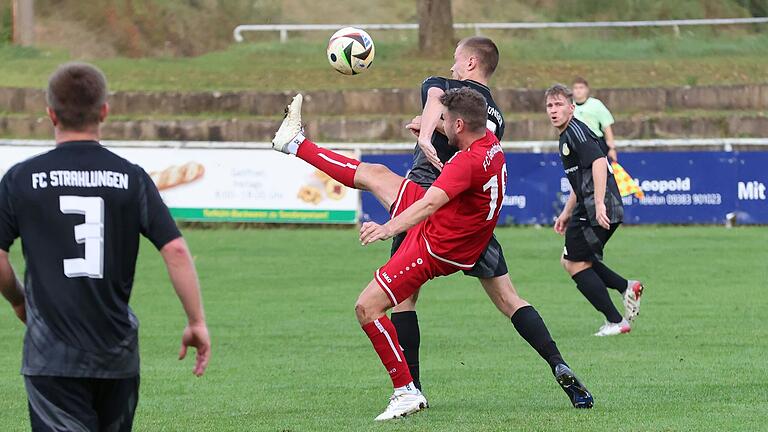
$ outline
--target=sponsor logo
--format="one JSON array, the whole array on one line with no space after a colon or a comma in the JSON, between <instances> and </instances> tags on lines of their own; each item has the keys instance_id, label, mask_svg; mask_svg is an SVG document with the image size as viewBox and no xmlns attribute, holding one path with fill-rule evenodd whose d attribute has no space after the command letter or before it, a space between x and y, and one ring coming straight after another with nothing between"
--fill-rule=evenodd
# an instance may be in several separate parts
<instances>
[{"instance_id":1,"label":"sponsor logo","mask_svg":"<svg viewBox=\"0 0 768 432\"><path fill-rule=\"evenodd\" d=\"M749 181L745 182L738 182L737 189L738 187L738 200L766 200L766 186L764 183L757 181Z\"/></svg>"},{"instance_id":2,"label":"sponsor logo","mask_svg":"<svg viewBox=\"0 0 768 432\"><path fill-rule=\"evenodd\" d=\"M664 193L669 191L673 192L682 191L691 191L691 181L690 177L682 178L678 177L674 179L662 180L644 180L634 179L635 183L639 185L644 192L653 192Z\"/></svg>"},{"instance_id":3,"label":"sponsor logo","mask_svg":"<svg viewBox=\"0 0 768 432\"><path fill-rule=\"evenodd\" d=\"M562 177L560 181L560 188L561 192L566 193L570 193L571 189L569 180L565 177Z\"/></svg>"},{"instance_id":4,"label":"sponsor logo","mask_svg":"<svg viewBox=\"0 0 768 432\"><path fill-rule=\"evenodd\" d=\"M499 126L502 126L504 122L500 112L495 108L489 105L488 106L487 112L489 116L491 116L496 119ZM495 126L493 131L495 132Z\"/></svg>"},{"instance_id":5,"label":"sponsor logo","mask_svg":"<svg viewBox=\"0 0 768 432\"><path fill-rule=\"evenodd\" d=\"M381 275L388 283L390 283L392 282L392 278L385 272L382 272Z\"/></svg>"},{"instance_id":6,"label":"sponsor logo","mask_svg":"<svg viewBox=\"0 0 768 432\"><path fill-rule=\"evenodd\" d=\"M483 162L483 167L486 172L491 163L494 157L498 154L504 152L500 144L496 143L487 151L486 156Z\"/></svg>"},{"instance_id":7,"label":"sponsor logo","mask_svg":"<svg viewBox=\"0 0 768 432\"><path fill-rule=\"evenodd\" d=\"M511 206L516 207L522 209L526 207L526 195L505 195L503 201L503 206Z\"/></svg>"}]
</instances>

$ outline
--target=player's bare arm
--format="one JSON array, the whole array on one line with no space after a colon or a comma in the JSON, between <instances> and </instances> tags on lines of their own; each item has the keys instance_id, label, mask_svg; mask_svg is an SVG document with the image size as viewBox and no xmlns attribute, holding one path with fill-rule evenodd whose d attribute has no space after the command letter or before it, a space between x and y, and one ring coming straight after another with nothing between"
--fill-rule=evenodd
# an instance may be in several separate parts
<instances>
[{"instance_id":1,"label":"player's bare arm","mask_svg":"<svg viewBox=\"0 0 768 432\"><path fill-rule=\"evenodd\" d=\"M574 209L577 203L576 194L571 189L571 192L563 210L556 220L554 226L554 231L561 235L564 235L568 222L569 222Z\"/></svg>"},{"instance_id":2,"label":"player's bare arm","mask_svg":"<svg viewBox=\"0 0 768 432\"><path fill-rule=\"evenodd\" d=\"M427 100L422 113L418 140L418 144L429 160L436 168L441 169L443 165L439 158L435 149L431 142L432 136L438 125L442 111L442 106L440 103L440 97L445 93L441 88L431 87L427 93Z\"/></svg>"},{"instance_id":3,"label":"player's bare arm","mask_svg":"<svg viewBox=\"0 0 768 432\"><path fill-rule=\"evenodd\" d=\"M596 218L598 223L605 229L610 229L610 220L607 215L607 211L605 203L605 197L608 172L608 164L607 159L603 157L592 162L592 173L594 184L594 194L596 210Z\"/></svg>"},{"instance_id":4,"label":"player's bare arm","mask_svg":"<svg viewBox=\"0 0 768 432\"><path fill-rule=\"evenodd\" d=\"M360 238L361 244L365 246L378 240L386 240L413 227L434 213L449 201L448 195L441 189L437 187L430 187L426 192L424 197L413 204L400 214L383 225L380 225L374 222L367 222L362 225L360 233Z\"/></svg>"},{"instance_id":5,"label":"player's bare arm","mask_svg":"<svg viewBox=\"0 0 768 432\"><path fill-rule=\"evenodd\" d=\"M199 283L195 267L187 245L183 238L180 237L164 245L160 252L164 260L173 286L183 306L188 319L188 323L183 333L179 359L185 358L189 346L197 349L196 363L193 371L196 376L202 376L209 362L211 351L211 344L203 309Z\"/></svg>"},{"instance_id":6,"label":"player's bare arm","mask_svg":"<svg viewBox=\"0 0 768 432\"><path fill-rule=\"evenodd\" d=\"M607 155L610 160L614 162L618 161L617 151L616 149L614 135L611 125L606 125L603 130L604 138L609 149Z\"/></svg>"},{"instance_id":7,"label":"player's bare arm","mask_svg":"<svg viewBox=\"0 0 768 432\"><path fill-rule=\"evenodd\" d=\"M411 120L405 127L410 130L418 139L421 128L421 115L418 115ZM441 119L437 124L435 130L441 134L445 135L444 124Z\"/></svg>"},{"instance_id":8,"label":"player's bare arm","mask_svg":"<svg viewBox=\"0 0 768 432\"><path fill-rule=\"evenodd\" d=\"M26 323L25 298L22 285L16 276L9 260L8 254L5 250L0 250L0 291L5 299L10 303L16 315L22 322Z\"/></svg>"}]
</instances>

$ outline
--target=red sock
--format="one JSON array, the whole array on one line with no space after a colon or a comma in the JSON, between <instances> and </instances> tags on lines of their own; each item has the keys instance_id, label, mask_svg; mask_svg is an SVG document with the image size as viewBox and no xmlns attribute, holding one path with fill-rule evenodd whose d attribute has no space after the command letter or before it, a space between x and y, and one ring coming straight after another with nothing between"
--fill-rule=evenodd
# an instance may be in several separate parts
<instances>
[{"instance_id":1,"label":"red sock","mask_svg":"<svg viewBox=\"0 0 768 432\"><path fill-rule=\"evenodd\" d=\"M318 146L306 138L299 146L297 152L298 157L316 167L347 187L354 188L354 177L360 161L342 155L327 149Z\"/></svg>"},{"instance_id":2,"label":"red sock","mask_svg":"<svg viewBox=\"0 0 768 432\"><path fill-rule=\"evenodd\" d=\"M362 327L372 343L383 364L388 372L395 388L401 387L407 385L413 381L403 353L398 341L396 330L390 319L386 315L363 326Z\"/></svg>"}]
</instances>

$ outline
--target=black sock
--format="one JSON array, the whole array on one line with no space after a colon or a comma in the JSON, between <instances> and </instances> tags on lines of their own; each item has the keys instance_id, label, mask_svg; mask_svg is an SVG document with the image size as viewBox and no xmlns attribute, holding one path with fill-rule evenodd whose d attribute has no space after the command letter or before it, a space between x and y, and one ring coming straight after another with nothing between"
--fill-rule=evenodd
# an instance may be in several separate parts
<instances>
[{"instance_id":1,"label":"black sock","mask_svg":"<svg viewBox=\"0 0 768 432\"><path fill-rule=\"evenodd\" d=\"M614 305L611 300L604 282L592 268L588 268L572 276L572 278L576 283L579 290L589 301L593 307L602 313L609 322L613 323L617 323L621 322L623 318Z\"/></svg>"},{"instance_id":2,"label":"black sock","mask_svg":"<svg viewBox=\"0 0 768 432\"><path fill-rule=\"evenodd\" d=\"M616 290L623 294L628 287L628 280L619 275L609 268L601 261L594 261L592 267L598 275L608 287Z\"/></svg>"},{"instance_id":3,"label":"black sock","mask_svg":"<svg viewBox=\"0 0 768 432\"><path fill-rule=\"evenodd\" d=\"M511 316L511 321L517 331L539 354L550 366L553 372L555 368L558 364L565 364L563 359L543 320L534 307L529 305L519 309Z\"/></svg>"},{"instance_id":4,"label":"black sock","mask_svg":"<svg viewBox=\"0 0 768 432\"><path fill-rule=\"evenodd\" d=\"M421 390L421 386L419 372L419 359L420 333L416 311L405 311L403 312L393 312L391 315L391 320L396 330L400 345L402 349L416 388Z\"/></svg>"}]
</instances>

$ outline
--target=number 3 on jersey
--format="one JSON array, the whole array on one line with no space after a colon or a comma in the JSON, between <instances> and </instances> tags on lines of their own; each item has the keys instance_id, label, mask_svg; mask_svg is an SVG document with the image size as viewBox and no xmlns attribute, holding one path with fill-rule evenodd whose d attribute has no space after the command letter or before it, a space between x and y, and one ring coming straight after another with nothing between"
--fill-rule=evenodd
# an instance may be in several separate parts
<instances>
[{"instance_id":1,"label":"number 3 on jersey","mask_svg":"<svg viewBox=\"0 0 768 432\"><path fill-rule=\"evenodd\" d=\"M60 196L60 211L65 214L80 214L85 216L85 223L74 226L74 233L75 241L79 244L85 244L85 258L72 258L63 260L64 273L68 278L87 277L95 279L103 279L104 245L104 200L100 197Z\"/></svg>"},{"instance_id":2,"label":"number 3 on jersey","mask_svg":"<svg viewBox=\"0 0 768 432\"><path fill-rule=\"evenodd\" d=\"M487 183L483 187L483 191L486 191L490 189L490 193L489 212L486 220L492 220L501 209L506 188L507 173L506 162L502 167L501 179L497 174L491 177ZM501 190L501 196L499 196L499 190Z\"/></svg>"}]
</instances>

